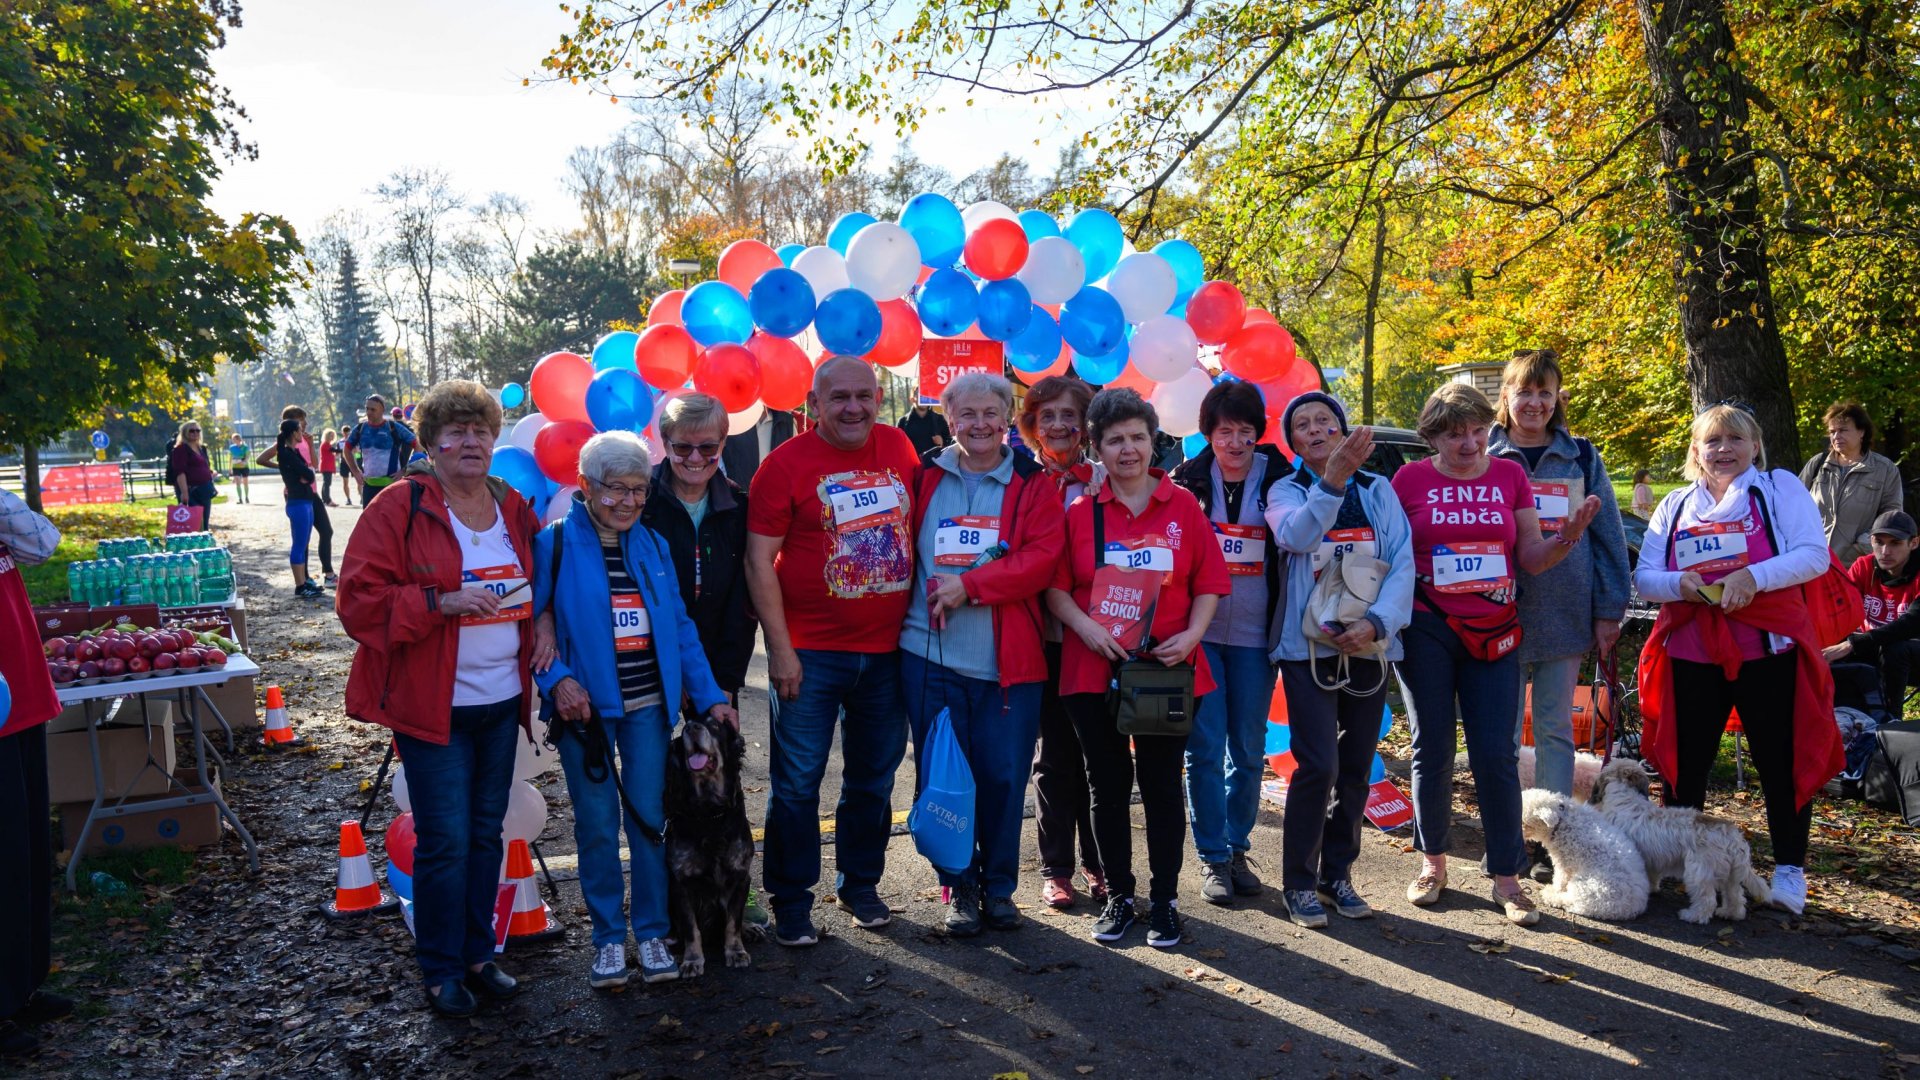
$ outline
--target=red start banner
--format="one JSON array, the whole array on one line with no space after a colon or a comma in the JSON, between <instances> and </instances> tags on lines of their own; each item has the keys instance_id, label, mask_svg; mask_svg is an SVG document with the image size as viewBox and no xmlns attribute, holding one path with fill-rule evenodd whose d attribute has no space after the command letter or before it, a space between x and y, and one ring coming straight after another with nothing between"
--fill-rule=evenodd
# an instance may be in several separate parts
<instances>
[{"instance_id":1,"label":"red start banner","mask_svg":"<svg viewBox=\"0 0 1920 1080\"><path fill-rule=\"evenodd\" d=\"M1368 794L1368 801L1364 811L1365 817L1383 831L1389 831L1411 821L1414 815L1409 798L1390 780L1383 779L1372 784Z\"/></svg>"},{"instance_id":2,"label":"red start banner","mask_svg":"<svg viewBox=\"0 0 1920 1080\"><path fill-rule=\"evenodd\" d=\"M983 339L929 339L922 342L920 354L920 403L927 405L937 404L940 395L956 377L970 371L982 371L1000 375L1004 369L1004 344L998 341Z\"/></svg>"},{"instance_id":3,"label":"red start banner","mask_svg":"<svg viewBox=\"0 0 1920 1080\"><path fill-rule=\"evenodd\" d=\"M43 507L120 502L125 496L119 465L110 463L51 466L43 469L40 483Z\"/></svg>"}]
</instances>

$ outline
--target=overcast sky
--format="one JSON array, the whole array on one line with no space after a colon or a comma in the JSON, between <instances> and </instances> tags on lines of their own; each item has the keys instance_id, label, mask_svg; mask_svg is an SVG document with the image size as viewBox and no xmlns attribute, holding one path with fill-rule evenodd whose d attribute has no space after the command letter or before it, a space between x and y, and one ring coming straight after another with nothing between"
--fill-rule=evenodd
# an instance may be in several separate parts
<instances>
[{"instance_id":1,"label":"overcast sky","mask_svg":"<svg viewBox=\"0 0 1920 1080\"><path fill-rule=\"evenodd\" d=\"M369 191L397 167L422 166L446 169L457 189L477 199L495 190L527 199L539 227L568 227L578 219L561 182L565 159L576 146L604 143L626 125L626 110L571 85L520 85L569 23L551 0L256 0L242 12L245 24L213 58L217 75L249 115L241 130L259 148L258 160L229 163L214 193L214 207L230 218L247 211L282 213L307 237L336 208L370 205ZM1042 175L1051 169L1058 148L1069 137L1036 102L960 111L928 122L914 147L923 157L961 177L988 163L1003 150L1025 157ZM875 147L882 161L894 152L890 142Z\"/></svg>"}]
</instances>

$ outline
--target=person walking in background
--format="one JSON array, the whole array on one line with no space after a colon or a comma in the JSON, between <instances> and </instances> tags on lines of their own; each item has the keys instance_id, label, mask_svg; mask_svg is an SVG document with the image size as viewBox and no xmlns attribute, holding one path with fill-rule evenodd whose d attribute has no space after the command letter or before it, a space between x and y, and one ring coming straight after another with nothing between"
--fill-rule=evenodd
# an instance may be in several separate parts
<instances>
[{"instance_id":1,"label":"person walking in background","mask_svg":"<svg viewBox=\"0 0 1920 1080\"><path fill-rule=\"evenodd\" d=\"M1870 525L1885 512L1904 509L1904 492L1898 466L1872 449L1876 432L1866 410L1859 403L1843 402L1831 406L1823 417L1827 432L1827 448L1809 460L1798 477L1809 491L1820 513L1828 545L1843 566L1871 553Z\"/></svg>"},{"instance_id":2,"label":"person walking in background","mask_svg":"<svg viewBox=\"0 0 1920 1080\"><path fill-rule=\"evenodd\" d=\"M1633 477L1631 508L1635 515L1644 519L1650 516L1655 506L1655 495L1650 482L1653 474L1648 470L1643 468L1636 471Z\"/></svg>"},{"instance_id":3,"label":"person walking in background","mask_svg":"<svg viewBox=\"0 0 1920 1080\"><path fill-rule=\"evenodd\" d=\"M311 536L317 527L320 531L320 550L323 568L329 580L333 579L332 534L330 523L318 506L314 472L298 449L305 438L302 419L282 420L280 433L274 446L260 455L259 462L263 467L277 467L285 487L285 511L290 523L291 537L289 561L294 582L294 596L301 598L317 598L323 595L322 587L311 579L308 564L308 549Z\"/></svg>"},{"instance_id":4,"label":"person walking in background","mask_svg":"<svg viewBox=\"0 0 1920 1080\"><path fill-rule=\"evenodd\" d=\"M414 432L398 420L388 417L385 399L377 393L369 396L365 403L365 420L352 428L345 440L350 451L347 462L361 488L361 505L366 506L379 491L392 484L402 476L412 458L417 442Z\"/></svg>"},{"instance_id":5,"label":"person walking in background","mask_svg":"<svg viewBox=\"0 0 1920 1080\"><path fill-rule=\"evenodd\" d=\"M197 506L203 508L202 529L210 529L211 507L217 491L208 448L204 445L202 424L195 420L188 420L181 425L176 438L169 448L167 471L168 480L174 488L179 505Z\"/></svg>"},{"instance_id":6,"label":"person walking in background","mask_svg":"<svg viewBox=\"0 0 1920 1080\"><path fill-rule=\"evenodd\" d=\"M1059 695L1063 627L1049 612L1043 625L1048 673L1040 703L1037 746L1032 771L1037 841L1042 877L1042 902L1055 909L1071 908L1077 901L1072 875L1077 864L1096 906L1106 903L1107 889L1094 836L1090 810L1090 794L1081 747ZM1017 425L1065 508L1105 477L1102 468L1088 458L1084 416L1093 397L1092 387L1073 375L1044 377L1028 390Z\"/></svg>"},{"instance_id":7,"label":"person walking in background","mask_svg":"<svg viewBox=\"0 0 1920 1080\"><path fill-rule=\"evenodd\" d=\"M751 490L746 571L753 604L762 622L770 687L770 783L764 849L764 886L773 908L775 942L792 947L815 945L819 936L810 914L820 873L819 794L836 728L841 722L842 786L836 817L837 899L860 928L877 929L891 922L891 908L877 893L884 868L895 774L904 756L907 734L899 675L899 633L912 597L911 481L918 463L909 439L897 429L876 425L881 397L873 367L856 357L834 356L817 367L807 401L817 426L777 447L758 468Z\"/></svg>"},{"instance_id":8,"label":"person walking in background","mask_svg":"<svg viewBox=\"0 0 1920 1080\"><path fill-rule=\"evenodd\" d=\"M916 403L908 413L900 419L898 426L909 438L917 455L923 457L931 451L949 446L953 438L947 417L923 403Z\"/></svg>"},{"instance_id":9,"label":"person walking in background","mask_svg":"<svg viewBox=\"0 0 1920 1080\"><path fill-rule=\"evenodd\" d=\"M319 472L322 478L321 500L324 506L336 506L332 496L332 486L338 466L337 449L337 432L333 429L329 428L324 430L319 443Z\"/></svg>"},{"instance_id":10,"label":"person walking in background","mask_svg":"<svg viewBox=\"0 0 1920 1080\"><path fill-rule=\"evenodd\" d=\"M1268 655L1268 631L1280 593L1279 560L1265 519L1269 489L1289 471L1279 448L1259 443L1266 430L1264 399L1255 385L1235 380L1216 385L1205 395L1200 410L1200 432L1208 439L1205 448L1172 471L1173 480L1194 495L1212 523L1211 539L1222 549L1232 587L1202 639L1202 649L1219 688L1199 700L1187 746L1185 774L1193 837L1202 868L1202 899L1216 905L1231 905L1235 896L1259 896L1264 888L1248 862L1253 827L1258 811L1266 726L1277 673Z\"/></svg>"},{"instance_id":11,"label":"person walking in background","mask_svg":"<svg viewBox=\"0 0 1920 1080\"><path fill-rule=\"evenodd\" d=\"M227 448L230 472L234 482L236 501L241 504L250 503L250 454L248 446L242 437L237 433L232 436Z\"/></svg>"}]
</instances>

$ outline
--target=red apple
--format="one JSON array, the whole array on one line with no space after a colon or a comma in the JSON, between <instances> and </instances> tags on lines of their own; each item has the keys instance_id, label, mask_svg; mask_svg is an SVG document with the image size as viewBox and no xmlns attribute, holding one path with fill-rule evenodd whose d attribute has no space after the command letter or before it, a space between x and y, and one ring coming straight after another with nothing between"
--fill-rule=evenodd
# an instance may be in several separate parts
<instances>
[{"instance_id":1,"label":"red apple","mask_svg":"<svg viewBox=\"0 0 1920 1080\"><path fill-rule=\"evenodd\" d=\"M136 641L140 656L150 660L163 650L161 642L152 635L143 635Z\"/></svg>"},{"instance_id":2,"label":"red apple","mask_svg":"<svg viewBox=\"0 0 1920 1080\"><path fill-rule=\"evenodd\" d=\"M96 679L100 677L100 664L95 661L85 661L78 666L77 677L81 679Z\"/></svg>"},{"instance_id":3,"label":"red apple","mask_svg":"<svg viewBox=\"0 0 1920 1080\"><path fill-rule=\"evenodd\" d=\"M76 670L74 665L62 662L54 665L49 670L55 683L70 683L76 678Z\"/></svg>"},{"instance_id":4,"label":"red apple","mask_svg":"<svg viewBox=\"0 0 1920 1080\"><path fill-rule=\"evenodd\" d=\"M83 663L100 660L102 656L101 646L91 639L85 639L76 644L73 651L74 658Z\"/></svg>"},{"instance_id":5,"label":"red apple","mask_svg":"<svg viewBox=\"0 0 1920 1080\"><path fill-rule=\"evenodd\" d=\"M121 635L113 638L105 647L105 652L109 657L123 661L130 659L138 654L138 649L131 638Z\"/></svg>"},{"instance_id":6,"label":"red apple","mask_svg":"<svg viewBox=\"0 0 1920 1080\"><path fill-rule=\"evenodd\" d=\"M137 656L125 661L128 672L134 674L146 673L150 671L151 665L149 658L142 656Z\"/></svg>"},{"instance_id":7,"label":"red apple","mask_svg":"<svg viewBox=\"0 0 1920 1080\"><path fill-rule=\"evenodd\" d=\"M169 672L175 669L177 664L176 656L169 652L161 652L151 659L152 669L157 673Z\"/></svg>"},{"instance_id":8,"label":"red apple","mask_svg":"<svg viewBox=\"0 0 1920 1080\"><path fill-rule=\"evenodd\" d=\"M100 662L100 669L104 678L118 678L124 676L127 672L127 661L116 657L110 657Z\"/></svg>"},{"instance_id":9,"label":"red apple","mask_svg":"<svg viewBox=\"0 0 1920 1080\"><path fill-rule=\"evenodd\" d=\"M56 637L43 642L43 654L49 658L58 658L65 655L66 639L62 637Z\"/></svg>"},{"instance_id":10,"label":"red apple","mask_svg":"<svg viewBox=\"0 0 1920 1080\"><path fill-rule=\"evenodd\" d=\"M202 657L197 649L187 649L178 654L177 661L178 668L183 672L197 670L202 666Z\"/></svg>"},{"instance_id":11,"label":"red apple","mask_svg":"<svg viewBox=\"0 0 1920 1080\"><path fill-rule=\"evenodd\" d=\"M215 667L222 667L228 662L228 656L224 651L216 648L203 650L204 663L208 666Z\"/></svg>"}]
</instances>

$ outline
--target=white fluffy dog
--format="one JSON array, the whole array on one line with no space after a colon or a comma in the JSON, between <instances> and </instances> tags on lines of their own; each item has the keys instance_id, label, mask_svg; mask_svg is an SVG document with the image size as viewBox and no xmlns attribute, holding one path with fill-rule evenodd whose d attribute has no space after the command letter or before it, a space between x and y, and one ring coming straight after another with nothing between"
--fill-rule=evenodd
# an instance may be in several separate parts
<instances>
[{"instance_id":1,"label":"white fluffy dog","mask_svg":"<svg viewBox=\"0 0 1920 1080\"><path fill-rule=\"evenodd\" d=\"M1640 854L1631 841L1594 807L1544 789L1528 789L1522 795L1522 828L1526 839L1544 845L1552 860L1554 871L1552 883L1540 893L1543 902L1581 916L1603 920L1631 920L1645 912L1649 895L1649 885Z\"/></svg>"},{"instance_id":2,"label":"white fluffy dog","mask_svg":"<svg viewBox=\"0 0 1920 1080\"><path fill-rule=\"evenodd\" d=\"M1599 812L1626 834L1641 853L1650 888L1657 888L1664 878L1679 877L1688 894L1689 904L1680 914L1682 920L1703 925L1714 917L1740 921L1747 917L1748 899L1763 906L1771 901L1770 887L1753 871L1750 846L1737 825L1688 808L1657 806L1650 799L1650 780L1639 762L1617 758L1602 770L1591 799Z\"/></svg>"},{"instance_id":3,"label":"white fluffy dog","mask_svg":"<svg viewBox=\"0 0 1920 1080\"><path fill-rule=\"evenodd\" d=\"M1604 764L1599 757L1583 750L1576 750L1574 755L1573 796L1582 802L1590 801L1592 788ZM1535 747L1523 745L1518 748L1517 766L1522 790L1535 787Z\"/></svg>"}]
</instances>

